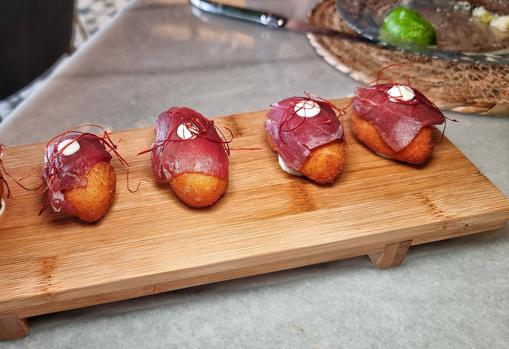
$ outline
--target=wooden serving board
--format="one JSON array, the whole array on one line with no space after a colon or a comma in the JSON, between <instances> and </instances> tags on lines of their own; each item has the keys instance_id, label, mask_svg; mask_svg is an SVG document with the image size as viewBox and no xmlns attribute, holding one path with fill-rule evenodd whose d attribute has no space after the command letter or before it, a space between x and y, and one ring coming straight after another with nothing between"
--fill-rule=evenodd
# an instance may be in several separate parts
<instances>
[{"instance_id":1,"label":"wooden serving board","mask_svg":"<svg viewBox=\"0 0 509 349\"><path fill-rule=\"evenodd\" d=\"M217 125L231 128L235 136L232 148L260 148L256 150L232 150L228 193L213 207L206 209L191 209L180 202L166 186L156 184L152 179L149 156L134 155L152 144L153 130L149 128L114 133L112 137L130 164L131 186L135 186L140 178L148 179L134 195L126 189L126 171L116 160L112 162L117 171L117 195L110 212L97 224L83 224L73 218L47 211L37 216L42 203L41 193L24 191L11 182L13 198L8 200L5 214L0 217L0 338L6 339L24 335L28 330L27 317L157 293L171 290L366 254L381 268L401 264L408 246L496 229L503 226L509 219L509 202L457 148L446 139L437 145L432 159L423 167L408 166L376 156L353 139L349 129L349 117L344 118L348 153L346 171L333 186L319 186L304 179L287 175L279 169L276 156L267 145L263 125L265 111L216 118ZM31 175L35 178L40 170L44 144L7 148L4 158L5 165L16 178ZM339 100L338 105L346 105L348 100Z\"/></svg>"}]
</instances>

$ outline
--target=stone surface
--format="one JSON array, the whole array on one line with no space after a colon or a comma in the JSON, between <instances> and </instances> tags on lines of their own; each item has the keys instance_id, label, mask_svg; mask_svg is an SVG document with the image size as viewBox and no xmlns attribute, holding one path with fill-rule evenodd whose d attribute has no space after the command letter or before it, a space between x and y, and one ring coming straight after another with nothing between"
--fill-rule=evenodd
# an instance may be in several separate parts
<instances>
[{"instance_id":1,"label":"stone surface","mask_svg":"<svg viewBox=\"0 0 509 349\"><path fill-rule=\"evenodd\" d=\"M0 348L240 348L402 348L505 348L509 342L509 230L508 226L495 232L411 248L403 266L388 270L375 269L366 256L262 276L198 287L149 297L32 318L32 333L24 339L0 343ZM43 141L61 130L83 122L101 123L115 130L151 125L160 111L173 104L190 106L210 116L267 108L271 102L309 90L328 99L351 95L357 84L328 65L318 57L302 35L278 31L269 31L259 27L215 17L194 14L184 1L149 0L133 2L103 31L66 63L0 127L0 140L10 145ZM447 135L505 194L509 196L509 119L458 115L459 123L448 123ZM304 18L313 1L248 1L249 6L274 9L297 18Z\"/></svg>"}]
</instances>

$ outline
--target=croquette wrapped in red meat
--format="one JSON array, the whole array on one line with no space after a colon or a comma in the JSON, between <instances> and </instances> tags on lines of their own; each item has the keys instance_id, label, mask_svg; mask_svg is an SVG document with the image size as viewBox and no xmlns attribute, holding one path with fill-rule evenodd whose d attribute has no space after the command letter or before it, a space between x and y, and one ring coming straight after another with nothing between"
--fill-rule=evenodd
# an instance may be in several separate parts
<instances>
[{"instance_id":1,"label":"croquette wrapped in red meat","mask_svg":"<svg viewBox=\"0 0 509 349\"><path fill-rule=\"evenodd\" d=\"M155 176L159 181L168 182L176 195L184 202L193 207L203 207L212 205L224 194L228 186L229 164L229 151L225 140L220 137L213 122L193 109L182 107L173 107L160 114L156 122L155 133L155 141L151 149L152 168Z\"/></svg>"},{"instance_id":2,"label":"croquette wrapped in red meat","mask_svg":"<svg viewBox=\"0 0 509 349\"><path fill-rule=\"evenodd\" d=\"M431 126L445 123L445 118L441 111L421 93L410 86L390 84L379 84L370 87L358 88L353 100L354 115L351 122L353 134L364 144L376 153L385 157L413 164L420 164L426 161L431 155L434 147Z\"/></svg>"},{"instance_id":3,"label":"croquette wrapped in red meat","mask_svg":"<svg viewBox=\"0 0 509 349\"><path fill-rule=\"evenodd\" d=\"M335 112L335 107L329 102L319 98L305 97L293 97L282 100L272 105L268 113L265 128L271 145L278 154L279 163L283 170L291 174L305 176L315 182L323 184L330 184L340 175L343 170L346 159L346 149L342 124Z\"/></svg>"},{"instance_id":4,"label":"croquette wrapped in red meat","mask_svg":"<svg viewBox=\"0 0 509 349\"><path fill-rule=\"evenodd\" d=\"M55 212L61 212L75 216L86 222L95 222L102 218L109 209L112 203L116 187L116 179L115 172L110 163L112 157L106 148L107 141L95 134L69 131L55 141L47 145L45 157L45 161L41 176L47 187L47 197L48 203Z\"/></svg>"}]
</instances>

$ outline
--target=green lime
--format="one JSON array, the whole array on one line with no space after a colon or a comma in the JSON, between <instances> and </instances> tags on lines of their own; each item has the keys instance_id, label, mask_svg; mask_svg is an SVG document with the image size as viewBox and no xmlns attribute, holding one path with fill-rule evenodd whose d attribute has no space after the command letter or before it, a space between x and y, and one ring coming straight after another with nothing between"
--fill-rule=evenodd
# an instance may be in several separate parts
<instances>
[{"instance_id":1,"label":"green lime","mask_svg":"<svg viewBox=\"0 0 509 349\"><path fill-rule=\"evenodd\" d=\"M410 42L426 46L436 44L436 33L434 27L422 16L418 13L408 8L402 7L394 7L389 13L384 20L384 22L380 30L382 38L388 35L396 40Z\"/></svg>"}]
</instances>

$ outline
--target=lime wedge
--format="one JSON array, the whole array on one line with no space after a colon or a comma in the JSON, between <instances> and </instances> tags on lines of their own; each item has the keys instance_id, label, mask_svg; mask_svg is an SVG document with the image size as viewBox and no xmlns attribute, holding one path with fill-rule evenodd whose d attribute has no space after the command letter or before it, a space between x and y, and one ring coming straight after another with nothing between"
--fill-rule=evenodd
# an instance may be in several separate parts
<instances>
[{"instance_id":1,"label":"lime wedge","mask_svg":"<svg viewBox=\"0 0 509 349\"><path fill-rule=\"evenodd\" d=\"M411 42L420 45L426 46L436 44L436 32L433 26L422 16L418 13L408 8L402 7L394 7L385 18L382 26L380 30L381 37L385 39L392 38L398 41Z\"/></svg>"}]
</instances>

